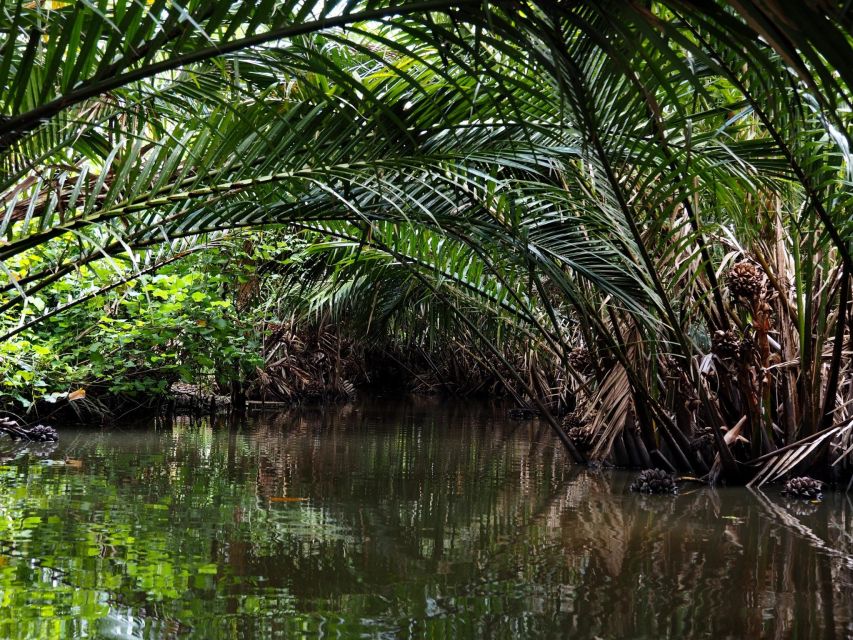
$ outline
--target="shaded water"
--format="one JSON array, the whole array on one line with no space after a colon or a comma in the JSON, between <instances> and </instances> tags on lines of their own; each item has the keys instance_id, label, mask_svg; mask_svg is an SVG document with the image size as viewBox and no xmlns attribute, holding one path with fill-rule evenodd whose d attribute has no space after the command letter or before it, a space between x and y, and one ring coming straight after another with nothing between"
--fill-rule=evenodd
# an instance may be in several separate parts
<instances>
[{"instance_id":1,"label":"shaded water","mask_svg":"<svg viewBox=\"0 0 853 640\"><path fill-rule=\"evenodd\" d=\"M254 418L243 424L189 422L100 432L66 430L55 450L14 451L9 441L0 441L0 551L0 637L197 638L535 638L698 638L715 637L843 638L853 635L853 510L846 496L831 493L822 505L789 504L776 494L686 487L677 498L642 497L626 493L630 474L573 469L544 427L506 420L503 410L484 405L415 399L404 402L380 402Z\"/></svg>"}]
</instances>

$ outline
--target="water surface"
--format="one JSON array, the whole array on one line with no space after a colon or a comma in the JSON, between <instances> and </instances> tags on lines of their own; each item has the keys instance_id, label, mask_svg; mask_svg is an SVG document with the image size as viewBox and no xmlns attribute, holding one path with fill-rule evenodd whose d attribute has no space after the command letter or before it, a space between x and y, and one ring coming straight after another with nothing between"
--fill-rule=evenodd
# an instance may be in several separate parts
<instances>
[{"instance_id":1,"label":"water surface","mask_svg":"<svg viewBox=\"0 0 853 640\"><path fill-rule=\"evenodd\" d=\"M845 495L832 493L822 505L789 503L776 494L685 486L678 498L642 497L627 493L632 474L573 468L544 426L505 419L505 409L483 404L422 399L379 401L257 417L242 422L201 420L128 426L102 431L65 429L58 447L15 447L5 438L0 445L0 638L743 638L841 638L853 636L853 508Z\"/></svg>"}]
</instances>

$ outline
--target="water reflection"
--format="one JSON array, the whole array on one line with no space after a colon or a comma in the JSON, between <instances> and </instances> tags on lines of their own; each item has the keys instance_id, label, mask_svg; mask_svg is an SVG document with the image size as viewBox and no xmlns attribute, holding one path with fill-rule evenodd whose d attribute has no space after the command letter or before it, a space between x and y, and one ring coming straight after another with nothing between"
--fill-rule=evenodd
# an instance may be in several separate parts
<instances>
[{"instance_id":1,"label":"water reflection","mask_svg":"<svg viewBox=\"0 0 853 640\"><path fill-rule=\"evenodd\" d=\"M791 504L777 495L687 487L676 499L628 495L629 475L576 469L539 425L505 420L503 409L482 405L415 399L284 413L240 423L183 421L94 432L66 432L54 451L22 452L0 441L0 637L207 638L342 637L462 638L571 637L575 638L846 637L853 635L851 504L844 494L831 494L823 505Z\"/></svg>"}]
</instances>

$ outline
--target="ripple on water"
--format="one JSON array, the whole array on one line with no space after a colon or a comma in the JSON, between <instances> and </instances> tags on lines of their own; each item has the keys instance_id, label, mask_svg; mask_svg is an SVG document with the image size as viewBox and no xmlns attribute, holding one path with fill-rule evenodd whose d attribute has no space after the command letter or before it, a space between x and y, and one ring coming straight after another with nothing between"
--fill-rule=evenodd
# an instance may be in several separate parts
<instances>
[{"instance_id":1,"label":"ripple on water","mask_svg":"<svg viewBox=\"0 0 853 640\"><path fill-rule=\"evenodd\" d=\"M632 474L574 469L542 424L506 420L504 408L475 403L414 399L257 416L245 423L180 420L171 424L127 425L109 432L65 429L60 444L48 452L0 450L0 588L0 637L199 638L426 638L574 637L579 638L816 637L853 634L851 504L834 493L820 506L789 503L773 493L688 488L675 498L628 494Z\"/></svg>"}]
</instances>

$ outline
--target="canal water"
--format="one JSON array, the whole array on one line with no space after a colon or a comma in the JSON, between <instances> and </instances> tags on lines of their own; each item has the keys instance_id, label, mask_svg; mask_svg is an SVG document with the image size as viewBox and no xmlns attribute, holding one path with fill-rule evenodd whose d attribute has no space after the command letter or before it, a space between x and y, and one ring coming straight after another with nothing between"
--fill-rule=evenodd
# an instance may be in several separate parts
<instances>
[{"instance_id":1,"label":"canal water","mask_svg":"<svg viewBox=\"0 0 853 640\"><path fill-rule=\"evenodd\" d=\"M183 420L116 426L106 430L62 429L59 444L22 446L0 439L0 636L4 638L749 638L844 638L853 636L853 508L847 495L831 492L822 504L788 502L776 490L712 489L686 483L676 498L629 494L630 473L574 468L543 424L508 420L504 406L426 398L378 399L356 404L251 416L242 420Z\"/></svg>"}]
</instances>

